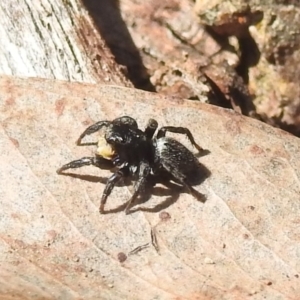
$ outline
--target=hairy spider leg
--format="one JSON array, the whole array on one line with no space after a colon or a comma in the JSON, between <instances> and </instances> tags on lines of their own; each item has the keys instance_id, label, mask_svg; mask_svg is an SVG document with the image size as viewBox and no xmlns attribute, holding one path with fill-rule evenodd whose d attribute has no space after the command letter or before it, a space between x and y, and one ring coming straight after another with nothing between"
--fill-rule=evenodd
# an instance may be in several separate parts
<instances>
[{"instance_id":1,"label":"hairy spider leg","mask_svg":"<svg viewBox=\"0 0 300 300\"><path fill-rule=\"evenodd\" d=\"M111 193L111 192L115 185L121 178L125 177L128 173L128 167L126 166L122 168L121 168L110 177L107 182L103 193L101 199L100 208L99 206L99 211L101 214L105 213L104 208L105 205L108 197Z\"/></svg>"},{"instance_id":2,"label":"hairy spider leg","mask_svg":"<svg viewBox=\"0 0 300 300\"><path fill-rule=\"evenodd\" d=\"M196 143L193 136L188 128L182 127L165 126L160 128L157 134L157 139L162 138L160 137L165 137L167 131L168 132L183 134L187 135L187 136L191 143L199 152L204 150L203 149L203 148Z\"/></svg>"},{"instance_id":3,"label":"hairy spider leg","mask_svg":"<svg viewBox=\"0 0 300 300\"><path fill-rule=\"evenodd\" d=\"M157 121L153 119L149 119L149 120L145 129L145 133L147 137L147 138L152 139L155 132L158 126L158 122Z\"/></svg>"},{"instance_id":4,"label":"hairy spider leg","mask_svg":"<svg viewBox=\"0 0 300 300\"><path fill-rule=\"evenodd\" d=\"M103 160L99 157L83 157L83 158L76 160L70 162L64 165L57 170L57 173L60 174L64 171L68 169L75 168L79 168L83 166L93 165L94 166L101 168L101 163L103 163Z\"/></svg>"},{"instance_id":5,"label":"hairy spider leg","mask_svg":"<svg viewBox=\"0 0 300 300\"><path fill-rule=\"evenodd\" d=\"M131 205L132 205L139 194L143 189L145 185L147 178L149 175L151 170L150 165L146 162L142 161L139 168L139 174L138 179L135 184L134 187L134 192L132 196L128 202L126 207L125 209L125 213L128 214L129 214Z\"/></svg>"},{"instance_id":6,"label":"hairy spider leg","mask_svg":"<svg viewBox=\"0 0 300 300\"><path fill-rule=\"evenodd\" d=\"M187 183L185 179L185 175L183 174L166 161L162 161L162 164L164 168L176 178L179 182L183 184L186 189L190 192L190 194L198 200L204 203L206 200L206 199L205 195L202 194L196 190L189 184Z\"/></svg>"},{"instance_id":7,"label":"hairy spider leg","mask_svg":"<svg viewBox=\"0 0 300 300\"><path fill-rule=\"evenodd\" d=\"M81 142L83 138L87 135L89 135L98 131L103 127L106 127L110 125L111 123L111 121L100 121L95 123L90 126L81 134L76 143L79 146L83 145L81 143Z\"/></svg>"}]
</instances>

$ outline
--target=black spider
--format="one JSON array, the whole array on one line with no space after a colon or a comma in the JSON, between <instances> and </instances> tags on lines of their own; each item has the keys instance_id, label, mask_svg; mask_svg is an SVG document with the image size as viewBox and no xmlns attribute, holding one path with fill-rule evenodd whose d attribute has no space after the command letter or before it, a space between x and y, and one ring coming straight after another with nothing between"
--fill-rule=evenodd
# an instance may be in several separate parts
<instances>
[{"instance_id":1,"label":"black spider","mask_svg":"<svg viewBox=\"0 0 300 300\"><path fill-rule=\"evenodd\" d=\"M105 136L96 143L91 144L98 144L98 148L94 157L84 157L64 165L56 171L59 174L70 168L78 168L87 165L93 165L102 169L104 163L109 161L117 170L108 180L102 196L99 211L104 214L104 208L107 198L110 194L115 184L123 177L137 178L134 187L134 192L125 209L127 215L131 205L142 190L148 178L153 175L167 174L186 187L189 192L197 199L203 201L205 197L193 188L188 181L188 177L196 170L199 165L197 158L184 146L173 138L165 136L167 131L175 133L186 134L193 146L199 151L203 150L195 141L189 129L182 127L165 126L160 128L154 137L158 124L156 120L150 119L144 131L139 129L136 121L132 117L124 116L111 121L100 121L90 126L82 133L77 141L77 145L88 145L81 142L85 136L94 133L104 127L106 127Z\"/></svg>"}]
</instances>

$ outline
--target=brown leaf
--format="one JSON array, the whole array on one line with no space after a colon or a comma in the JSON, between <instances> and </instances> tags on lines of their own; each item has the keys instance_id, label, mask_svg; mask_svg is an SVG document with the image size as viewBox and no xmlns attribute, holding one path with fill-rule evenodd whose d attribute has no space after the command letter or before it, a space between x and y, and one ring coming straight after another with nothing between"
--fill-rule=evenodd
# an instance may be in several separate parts
<instances>
[{"instance_id":1,"label":"brown leaf","mask_svg":"<svg viewBox=\"0 0 300 300\"><path fill-rule=\"evenodd\" d=\"M3 299L252 299L297 299L300 293L299 274L300 268L299 183L300 171L299 139L255 120L244 117L231 111L199 103L169 98L136 90L110 86L79 84L37 79L14 79L3 76L0 80L1 97L0 130L1 164L0 180L1 226L0 253L1 277L0 294ZM152 208L172 198L163 210L168 217L140 210L126 216L123 212L104 215L98 213L99 199L104 188L103 179L110 175L109 171L87 167L73 171L83 179L56 175L56 169L70 160L93 154L93 148L76 146L75 142L81 132L91 123L103 119L111 119L123 115L129 115L136 118L142 128L150 117L155 117L161 125L181 125L190 128L197 142L212 153L198 159L211 171L211 176L195 189L207 195L207 200L204 204L196 201L191 195L178 190L170 191L160 187L149 200L134 208ZM131 194L129 186L120 186L115 188L107 204L107 208L116 208L126 202ZM160 253L151 246L151 230L154 226ZM190 147L186 139L178 135L179 140Z\"/></svg>"}]
</instances>

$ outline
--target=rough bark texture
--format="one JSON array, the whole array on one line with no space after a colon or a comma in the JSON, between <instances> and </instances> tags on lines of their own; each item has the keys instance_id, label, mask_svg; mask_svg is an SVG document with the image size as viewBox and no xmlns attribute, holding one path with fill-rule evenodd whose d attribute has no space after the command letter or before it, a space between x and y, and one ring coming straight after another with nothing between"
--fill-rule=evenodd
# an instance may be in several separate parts
<instances>
[{"instance_id":1,"label":"rough bark texture","mask_svg":"<svg viewBox=\"0 0 300 300\"><path fill-rule=\"evenodd\" d=\"M300 52L300 5L298 1L292 1L283 5L280 1L275 1L270 5L265 7L265 16L262 23L259 27L252 28L251 33L256 41L261 52L261 58L256 67L251 69L249 73L249 86L255 95L254 102L257 108L257 112L266 115L273 124L291 132L300 137L300 88L299 84L300 78L299 72Z\"/></svg>"},{"instance_id":2,"label":"rough bark texture","mask_svg":"<svg viewBox=\"0 0 300 300\"><path fill-rule=\"evenodd\" d=\"M11 1L0 1L0 73L8 75L32 77L40 77L74 81L79 81L95 83L106 83L132 86L122 73L112 54L95 28L93 21L80 1L74 0L67 1L53 0L34 1L15 0Z\"/></svg>"},{"instance_id":3,"label":"rough bark texture","mask_svg":"<svg viewBox=\"0 0 300 300\"><path fill-rule=\"evenodd\" d=\"M240 51L240 62L237 70L248 84L257 112L264 120L273 125L281 127L295 134L300 136L300 121L299 117L300 105L299 71L298 67L300 59L300 8L299 1L288 1L274 0L260 1L256 0L248 1L239 0L221 1L217 0L211 1L203 1L199 0L196 4L196 10L203 23L216 33L222 36L236 36L239 42L238 51Z\"/></svg>"},{"instance_id":4,"label":"rough bark texture","mask_svg":"<svg viewBox=\"0 0 300 300\"><path fill-rule=\"evenodd\" d=\"M123 17L137 46L140 50L144 61L151 75L151 81L158 91L170 95L174 95L190 99L195 99L225 107L231 107L247 115L255 115L255 110L246 84L242 78L235 69L239 62L238 53L233 51L209 32L195 12L195 4L191 0L175 1L156 1L120 1L120 6ZM135 18L138 14L142 18Z\"/></svg>"},{"instance_id":5,"label":"rough bark texture","mask_svg":"<svg viewBox=\"0 0 300 300\"><path fill-rule=\"evenodd\" d=\"M189 0L149 1L140 0L132 1L121 0L120 4L122 15L125 21L149 71L151 81L158 91L179 96L186 98L195 99L225 107L230 107L245 114L261 119L275 126L281 127L295 134L300 136L300 126L299 115L300 105L299 74L298 67L300 59L298 54L300 42L299 21L299 3L295 1L245 1L241 0L229 1L212 0L206 1L200 0L195 3Z\"/></svg>"}]
</instances>

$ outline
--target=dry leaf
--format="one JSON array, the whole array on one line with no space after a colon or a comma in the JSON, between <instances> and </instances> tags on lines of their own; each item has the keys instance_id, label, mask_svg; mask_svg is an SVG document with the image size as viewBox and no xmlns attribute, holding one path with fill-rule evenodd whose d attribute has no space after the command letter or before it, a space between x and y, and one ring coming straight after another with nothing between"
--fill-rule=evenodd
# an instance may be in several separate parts
<instances>
[{"instance_id":1,"label":"dry leaf","mask_svg":"<svg viewBox=\"0 0 300 300\"><path fill-rule=\"evenodd\" d=\"M33 79L16 79L1 77L0 82L1 94L0 129L1 165L0 179L1 227L0 252L1 278L0 289L1 299L298 299L300 294L300 245L299 186L300 168L299 139L255 120L244 117L231 111L199 103L169 98L136 90L110 86L79 84ZM98 213L99 200L110 171L87 167L73 171L81 178L56 175L56 169L70 160L93 154L93 147L76 147L75 142L81 132L91 123L103 119L111 119L122 115L129 115L137 119L140 127L144 127L149 117L155 117L161 125L181 125L190 128L197 142L212 153L198 159L211 171L211 176L195 189L207 195L207 200L204 204L196 201L192 196L181 191L158 187L150 199L134 208L152 208L162 203L166 204L159 213L139 210L127 216L122 212L104 215ZM124 204L131 194L131 188L125 185L115 188L106 205L112 209ZM151 244L151 230L155 226L159 254ZM177 135L178 139L192 149L186 138Z\"/></svg>"}]
</instances>

